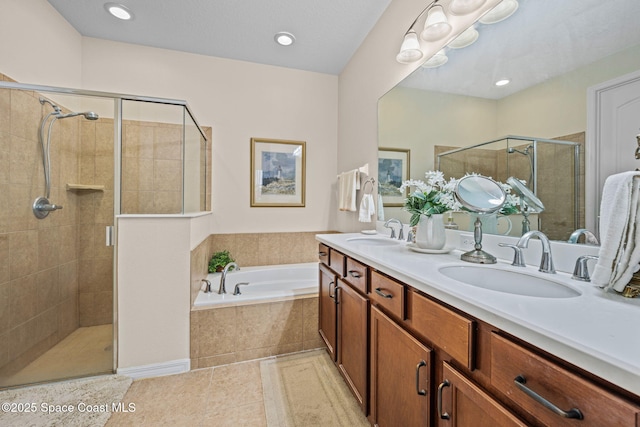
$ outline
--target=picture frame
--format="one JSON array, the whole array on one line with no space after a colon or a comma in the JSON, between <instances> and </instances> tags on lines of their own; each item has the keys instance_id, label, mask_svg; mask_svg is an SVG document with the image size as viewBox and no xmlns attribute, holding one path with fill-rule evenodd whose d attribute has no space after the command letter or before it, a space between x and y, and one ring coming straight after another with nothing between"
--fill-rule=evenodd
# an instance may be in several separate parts
<instances>
[{"instance_id":1,"label":"picture frame","mask_svg":"<svg viewBox=\"0 0 640 427\"><path fill-rule=\"evenodd\" d=\"M251 186L250 207L305 207L306 141L296 141L260 138L251 138Z\"/></svg>"},{"instance_id":2,"label":"picture frame","mask_svg":"<svg viewBox=\"0 0 640 427\"><path fill-rule=\"evenodd\" d=\"M382 197L383 207L400 207L404 206L404 200L408 195L409 189L406 189L404 193L400 193L399 189L403 182L409 179L410 175L410 150L399 148L386 148L380 147L378 150L378 192Z\"/></svg>"}]
</instances>

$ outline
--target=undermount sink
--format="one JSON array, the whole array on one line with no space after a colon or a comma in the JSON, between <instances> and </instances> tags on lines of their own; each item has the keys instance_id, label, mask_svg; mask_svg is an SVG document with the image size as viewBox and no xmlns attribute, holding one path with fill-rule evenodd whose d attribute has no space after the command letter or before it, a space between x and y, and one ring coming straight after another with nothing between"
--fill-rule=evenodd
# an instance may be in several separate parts
<instances>
[{"instance_id":1,"label":"undermount sink","mask_svg":"<svg viewBox=\"0 0 640 427\"><path fill-rule=\"evenodd\" d=\"M347 238L347 242L364 245L375 246L387 246L396 245L402 241L393 239L386 237L353 237L348 239Z\"/></svg>"},{"instance_id":2,"label":"undermount sink","mask_svg":"<svg viewBox=\"0 0 640 427\"><path fill-rule=\"evenodd\" d=\"M466 284L494 291L526 296L546 298L570 298L580 296L580 292L558 282L526 273L489 267L473 266L450 266L440 268L439 272L452 279Z\"/></svg>"}]
</instances>

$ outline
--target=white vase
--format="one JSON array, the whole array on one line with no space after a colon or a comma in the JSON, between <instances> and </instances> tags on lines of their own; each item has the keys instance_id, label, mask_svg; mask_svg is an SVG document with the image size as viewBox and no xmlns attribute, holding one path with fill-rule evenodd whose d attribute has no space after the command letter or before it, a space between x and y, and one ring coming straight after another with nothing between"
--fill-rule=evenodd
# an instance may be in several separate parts
<instances>
[{"instance_id":1,"label":"white vase","mask_svg":"<svg viewBox=\"0 0 640 427\"><path fill-rule=\"evenodd\" d=\"M446 237L443 216L442 214L434 214L430 216L423 215L422 214L418 223L415 238L416 245L421 249L440 250L445 246L446 241Z\"/></svg>"}]
</instances>

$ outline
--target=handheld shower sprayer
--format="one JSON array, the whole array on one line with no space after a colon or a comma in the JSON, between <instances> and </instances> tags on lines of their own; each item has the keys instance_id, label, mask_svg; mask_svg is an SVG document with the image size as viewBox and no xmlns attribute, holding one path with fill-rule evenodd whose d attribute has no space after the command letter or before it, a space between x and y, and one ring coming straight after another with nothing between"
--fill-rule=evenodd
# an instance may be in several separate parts
<instances>
[{"instance_id":1,"label":"handheld shower sprayer","mask_svg":"<svg viewBox=\"0 0 640 427\"><path fill-rule=\"evenodd\" d=\"M62 208L62 205L51 204L49 201L51 186L51 173L50 169L51 165L50 151L51 139L51 131L56 120L83 115L88 120L96 120L100 117L96 113L91 111L81 112L71 112L64 114L59 106L47 99L40 97L39 101L42 105L49 104L54 110L45 115L41 123L39 135L43 158L43 167L45 182L45 196L38 197L33 203L32 208L34 215L39 219L45 218L51 212ZM48 122L48 131L45 141L45 128Z\"/></svg>"}]
</instances>

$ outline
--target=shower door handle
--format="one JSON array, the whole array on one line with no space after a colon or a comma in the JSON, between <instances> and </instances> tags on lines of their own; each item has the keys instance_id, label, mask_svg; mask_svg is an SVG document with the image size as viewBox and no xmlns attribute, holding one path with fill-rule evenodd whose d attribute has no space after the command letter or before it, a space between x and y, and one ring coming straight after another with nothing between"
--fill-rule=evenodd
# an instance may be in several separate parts
<instances>
[{"instance_id":1,"label":"shower door handle","mask_svg":"<svg viewBox=\"0 0 640 427\"><path fill-rule=\"evenodd\" d=\"M114 246L114 227L112 226L106 226L106 245L107 247L112 246Z\"/></svg>"}]
</instances>

